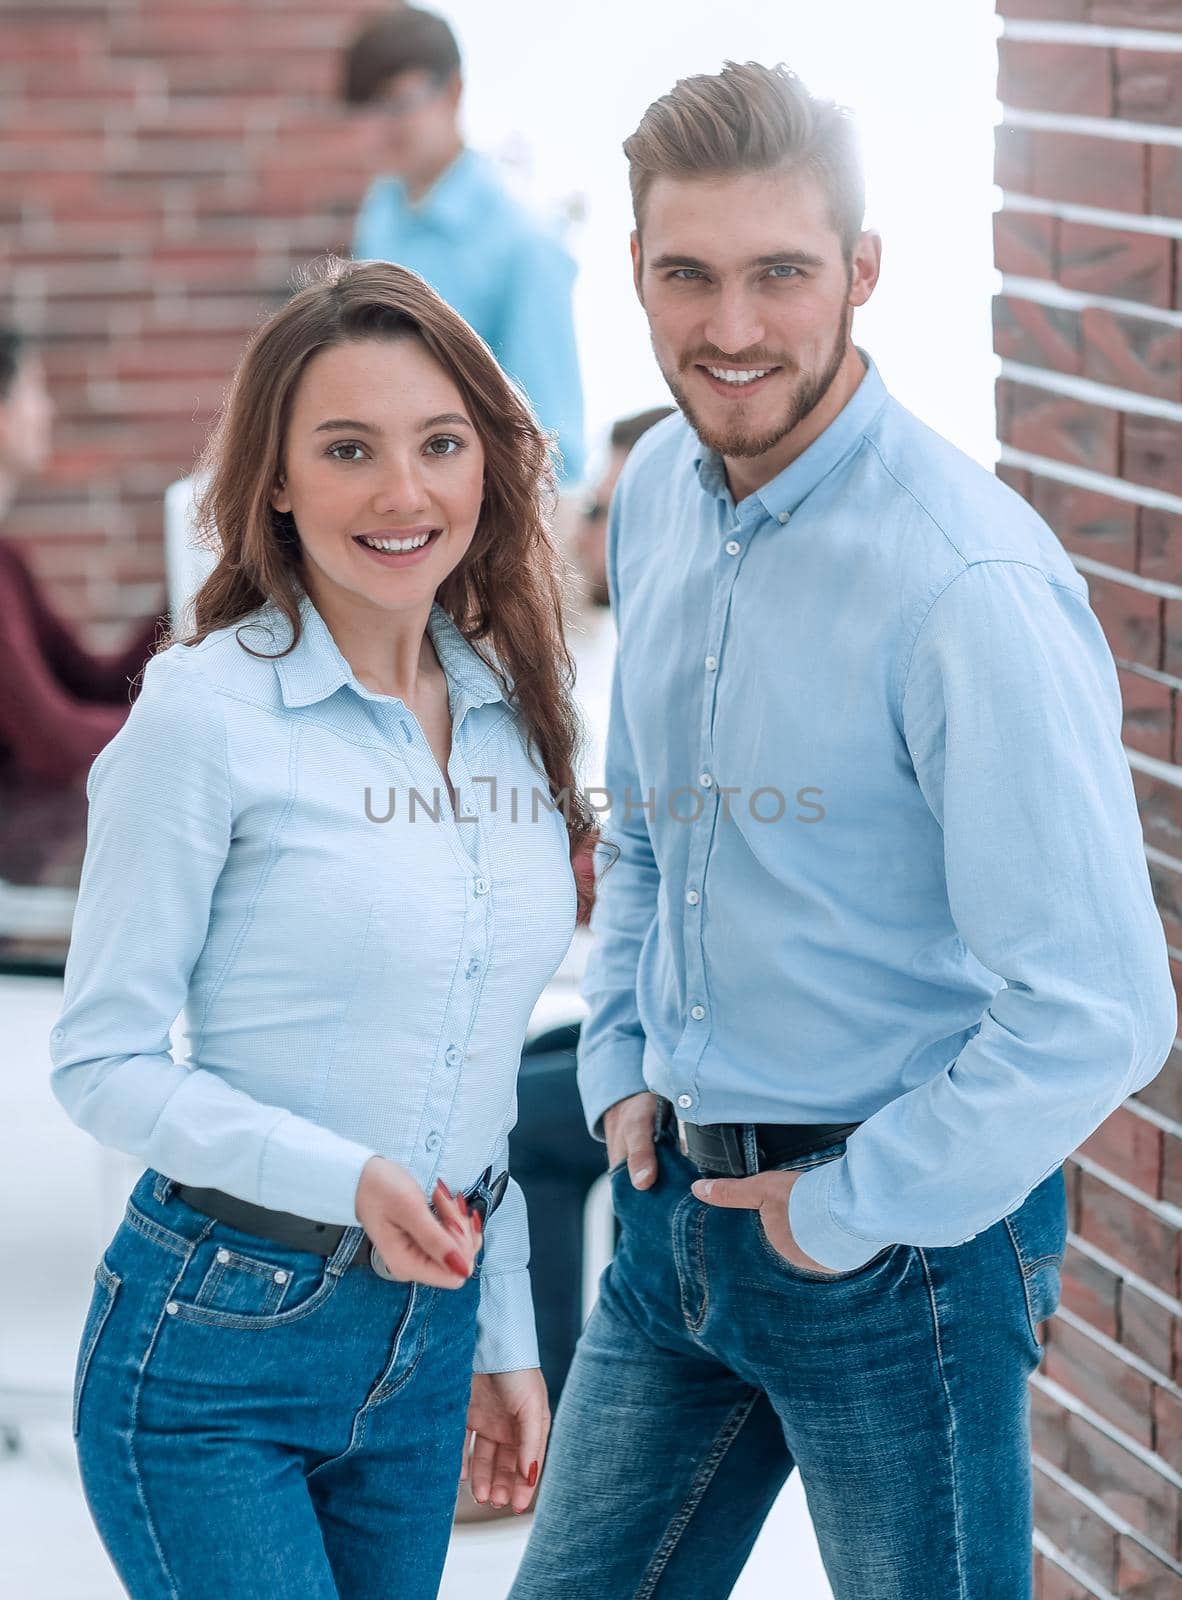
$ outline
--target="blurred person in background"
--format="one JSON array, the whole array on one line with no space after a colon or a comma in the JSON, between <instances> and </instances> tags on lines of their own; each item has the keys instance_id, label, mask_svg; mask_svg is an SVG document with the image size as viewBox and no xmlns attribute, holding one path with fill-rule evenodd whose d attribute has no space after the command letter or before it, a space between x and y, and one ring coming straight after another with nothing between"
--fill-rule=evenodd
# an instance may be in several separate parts
<instances>
[{"instance_id":1,"label":"blurred person in background","mask_svg":"<svg viewBox=\"0 0 1182 1600\"><path fill-rule=\"evenodd\" d=\"M83 777L91 761L126 721L137 677L154 648L161 619L153 617L140 623L123 651L100 657L87 650L50 606L16 544L0 537L0 781L42 780L49 785L70 785ZM0 326L0 524L23 483L38 476L49 462L54 411L40 358L13 326Z\"/></svg>"},{"instance_id":2,"label":"blurred person in background","mask_svg":"<svg viewBox=\"0 0 1182 1600\"><path fill-rule=\"evenodd\" d=\"M552 1408L556 1408L582 1324L583 1222L588 1191L603 1171L602 1147L587 1131L576 1079L577 1022L551 1030L529 1044L523 1056L518 1085L518 1120L510 1136L511 1167L524 1192L530 1216L532 1278L540 1357ZM603 578L602 544L608 503L628 452L647 429L670 412L660 407L618 421L611 430L607 459L582 514L573 551L588 601L567 611L567 635L576 670L574 691L586 732L578 767L583 790L603 785L602 742L606 727L614 635ZM580 927L559 976L576 982L581 977L590 932Z\"/></svg>"},{"instance_id":3,"label":"blurred person in background","mask_svg":"<svg viewBox=\"0 0 1182 1600\"><path fill-rule=\"evenodd\" d=\"M667 1600L718 1600L729 1595L788 1472L799 1468L834 1600L1027 1600L1031 1593L1032 1485L1028 1380L1042 1358L1037 1326L1056 1310L1067 1229L1063 1160L1162 1066L1176 1038L1176 1001L1127 761L1117 671L1084 581L1051 530L1021 498L895 403L851 326L877 284L881 242L864 224L864 181L851 117L784 69L728 63L721 73L684 79L650 107L625 145L634 209L633 270L657 360L681 411L645 436L625 465L609 514L606 575L620 634L606 759L619 861L598 887L578 1074L589 1130L605 1143L620 1237L563 1389L534 1526L510 1600L576 1600L658 1593Z\"/></svg>"},{"instance_id":4,"label":"blurred person in background","mask_svg":"<svg viewBox=\"0 0 1182 1600\"><path fill-rule=\"evenodd\" d=\"M407 5L365 24L344 53L341 87L343 100L366 115L375 178L360 207L353 239L354 257L398 262L420 274L485 340L506 372L524 389L543 428L556 434L562 462L560 480L565 488L580 482L584 471L583 404L572 310L575 264L563 244L508 194L488 159L466 146L461 128L462 84L460 52L452 30L440 16Z\"/></svg>"},{"instance_id":5,"label":"blurred person in background","mask_svg":"<svg viewBox=\"0 0 1182 1600\"><path fill-rule=\"evenodd\" d=\"M137 1600L363 1600L384 1593L425 1600L436 1595L462 1475L477 1498L526 1510L537 1482L550 1420L531 1306L525 1204L505 1164L522 1040L534 1005L589 906L590 883L577 864L597 830L574 785L575 716L562 637L558 560L544 516L553 486L545 437L481 341L419 277L387 263L329 262L250 342L207 452L201 528L216 528L224 553L195 598L193 630L154 655L128 722L90 769L87 847L59 1018L50 1038L53 1092L80 1128L148 1164L99 1263L77 1358L73 1424L86 1499L117 1572ZM185 1009L192 1059L173 1059L169 1029Z\"/></svg>"}]
</instances>

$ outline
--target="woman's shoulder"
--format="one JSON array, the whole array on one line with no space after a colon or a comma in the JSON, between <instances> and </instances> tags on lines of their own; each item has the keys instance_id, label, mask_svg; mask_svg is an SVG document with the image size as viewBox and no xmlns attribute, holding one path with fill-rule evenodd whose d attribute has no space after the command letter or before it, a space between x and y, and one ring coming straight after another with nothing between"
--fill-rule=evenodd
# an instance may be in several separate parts
<instances>
[{"instance_id":1,"label":"woman's shoulder","mask_svg":"<svg viewBox=\"0 0 1182 1600\"><path fill-rule=\"evenodd\" d=\"M270 609L265 606L232 624L211 631L192 644L179 638L148 662L161 688L173 693L202 692L249 702L268 708L281 704L272 656L286 644L288 635L281 638Z\"/></svg>"}]
</instances>

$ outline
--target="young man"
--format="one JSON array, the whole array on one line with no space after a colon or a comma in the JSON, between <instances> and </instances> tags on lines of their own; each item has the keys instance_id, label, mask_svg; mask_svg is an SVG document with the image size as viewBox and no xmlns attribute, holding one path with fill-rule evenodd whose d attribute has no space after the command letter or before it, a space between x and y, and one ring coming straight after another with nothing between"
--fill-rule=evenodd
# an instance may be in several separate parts
<instances>
[{"instance_id":1,"label":"young man","mask_svg":"<svg viewBox=\"0 0 1182 1600\"><path fill-rule=\"evenodd\" d=\"M607 573L621 637L606 761L620 861L601 877L578 1074L589 1128L606 1142L622 1236L563 1390L533 1532L511 1600L573 1600L606 1594L711 1600L729 1593L782 1481L798 1465L836 1600L1021 1600L1030 1594L1031 1522L1027 1378L1040 1359L1035 1327L1056 1308L1066 1224L1062 1161L1124 1097L1153 1078L1175 1039L1175 1002L1125 757L1116 672L1082 579L1049 529L1018 497L908 414L849 335L878 278L880 241L862 228L863 186L849 118L786 72L750 64L682 82L651 107L626 146L635 209L634 270L657 358L683 414L657 426L632 454L611 506Z\"/></svg>"},{"instance_id":2,"label":"young man","mask_svg":"<svg viewBox=\"0 0 1182 1600\"><path fill-rule=\"evenodd\" d=\"M419 273L482 335L504 368L526 391L543 426L557 432L565 485L578 483L584 470L582 398L571 305L575 266L567 251L506 193L489 162L465 146L460 126L462 88L460 55L454 35L444 19L413 7L403 7L366 24L345 53L342 87L344 102L368 111L374 164L383 174L369 187L356 222L352 253L357 257L395 261Z\"/></svg>"}]
</instances>

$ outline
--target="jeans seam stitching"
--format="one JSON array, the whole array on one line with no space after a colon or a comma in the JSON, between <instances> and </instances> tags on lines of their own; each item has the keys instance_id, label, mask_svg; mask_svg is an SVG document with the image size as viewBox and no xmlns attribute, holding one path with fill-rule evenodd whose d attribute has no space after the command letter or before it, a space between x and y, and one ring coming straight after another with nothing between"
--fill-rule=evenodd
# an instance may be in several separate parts
<instances>
[{"instance_id":1,"label":"jeans seam stitching","mask_svg":"<svg viewBox=\"0 0 1182 1600\"><path fill-rule=\"evenodd\" d=\"M194 1241L185 1236L167 1228L142 1213L129 1200L126 1213L126 1219L130 1226L148 1240L177 1255L187 1259Z\"/></svg>"},{"instance_id":2,"label":"jeans seam stitching","mask_svg":"<svg viewBox=\"0 0 1182 1600\"><path fill-rule=\"evenodd\" d=\"M927 1253L922 1247L916 1247L917 1254L922 1264L931 1313L936 1355L936 1363L946 1404L954 1535L955 1539L958 1594L959 1600L966 1600L965 1576L962 1558L962 1511L956 1473L956 1431L954 1411L945 1368L938 1309Z\"/></svg>"},{"instance_id":3,"label":"jeans seam stitching","mask_svg":"<svg viewBox=\"0 0 1182 1600\"><path fill-rule=\"evenodd\" d=\"M672 1520L635 1594L635 1600L649 1600L695 1511L703 1498L728 1450L760 1397L760 1391L754 1391L748 1399L737 1404L720 1429L709 1452L704 1459L681 1507Z\"/></svg>"},{"instance_id":4,"label":"jeans seam stitching","mask_svg":"<svg viewBox=\"0 0 1182 1600\"><path fill-rule=\"evenodd\" d=\"M114 1306L118 1291L122 1284L122 1279L111 1271L100 1261L96 1274L96 1282L101 1284L106 1293L106 1304L98 1318L93 1332L85 1350L80 1356L78 1374L72 1402L72 1435L77 1438L79 1431L80 1410L83 1392L91 1363L99 1339Z\"/></svg>"},{"instance_id":5,"label":"jeans seam stitching","mask_svg":"<svg viewBox=\"0 0 1182 1600\"><path fill-rule=\"evenodd\" d=\"M144 1519L153 1547L170 1590L170 1600L182 1600L175 1579L160 1541L158 1531L149 1506L137 1457L137 1431L139 1407L148 1363L154 1350L167 1313L165 1307L171 1302L196 1247L197 1241L190 1241L190 1246L162 1306L146 1350L139 1366L132 1395L129 1434L129 1461L138 1499L143 1511ZM202 1240L214 1225L212 1218L208 1227L202 1231Z\"/></svg>"},{"instance_id":6,"label":"jeans seam stitching","mask_svg":"<svg viewBox=\"0 0 1182 1600\"><path fill-rule=\"evenodd\" d=\"M1023 1258L1019 1242L1009 1216L1005 1216L1003 1222L1018 1264L1026 1321L1033 1347L1036 1361L1041 1361L1041 1346L1038 1340L1034 1315L1030 1297L1030 1280Z\"/></svg>"}]
</instances>

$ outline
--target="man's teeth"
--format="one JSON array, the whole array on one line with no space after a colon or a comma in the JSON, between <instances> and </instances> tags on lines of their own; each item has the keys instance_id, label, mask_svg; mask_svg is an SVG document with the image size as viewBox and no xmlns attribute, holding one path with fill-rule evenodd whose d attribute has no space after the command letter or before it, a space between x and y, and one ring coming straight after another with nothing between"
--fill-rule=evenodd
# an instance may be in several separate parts
<instances>
[{"instance_id":1,"label":"man's teeth","mask_svg":"<svg viewBox=\"0 0 1182 1600\"><path fill-rule=\"evenodd\" d=\"M725 382L739 385L749 383L765 376L774 369L745 370L725 369L707 367L707 371L715 378Z\"/></svg>"},{"instance_id":2,"label":"man's teeth","mask_svg":"<svg viewBox=\"0 0 1182 1600\"><path fill-rule=\"evenodd\" d=\"M404 552L419 548L426 543L431 536L429 532L422 535L402 540L377 539L360 536L360 541L373 548L387 552Z\"/></svg>"}]
</instances>

